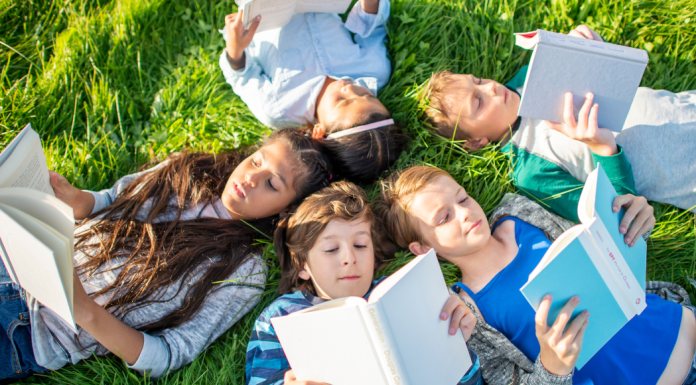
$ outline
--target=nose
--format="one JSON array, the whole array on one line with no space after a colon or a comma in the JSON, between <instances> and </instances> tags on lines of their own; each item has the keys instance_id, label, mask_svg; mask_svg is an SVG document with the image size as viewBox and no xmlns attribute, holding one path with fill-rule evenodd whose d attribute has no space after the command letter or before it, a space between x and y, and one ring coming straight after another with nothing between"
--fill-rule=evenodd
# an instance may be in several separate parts
<instances>
[{"instance_id":1,"label":"nose","mask_svg":"<svg viewBox=\"0 0 696 385\"><path fill-rule=\"evenodd\" d=\"M348 266L352 264L356 264L357 260L355 256L353 247L348 247L346 252L344 253L342 263L344 266Z\"/></svg>"},{"instance_id":2,"label":"nose","mask_svg":"<svg viewBox=\"0 0 696 385\"><path fill-rule=\"evenodd\" d=\"M499 92L498 88L498 84L494 81L491 81L484 86L487 86L487 90L491 96L496 97Z\"/></svg>"},{"instance_id":3,"label":"nose","mask_svg":"<svg viewBox=\"0 0 696 385\"><path fill-rule=\"evenodd\" d=\"M251 188L256 187L257 184L261 177L262 177L261 172L254 170L250 170L252 171L247 172L245 176L245 181Z\"/></svg>"},{"instance_id":4,"label":"nose","mask_svg":"<svg viewBox=\"0 0 696 385\"><path fill-rule=\"evenodd\" d=\"M470 214L469 210L467 208L457 205L455 209L456 211L456 215L460 222L461 223L466 223Z\"/></svg>"}]
</instances>

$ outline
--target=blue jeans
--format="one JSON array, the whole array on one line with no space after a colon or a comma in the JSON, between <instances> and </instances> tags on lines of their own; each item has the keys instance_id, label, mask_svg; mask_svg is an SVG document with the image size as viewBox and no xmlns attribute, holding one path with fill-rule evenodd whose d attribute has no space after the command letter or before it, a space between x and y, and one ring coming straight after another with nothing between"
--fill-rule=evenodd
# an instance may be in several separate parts
<instances>
[{"instance_id":1,"label":"blue jeans","mask_svg":"<svg viewBox=\"0 0 696 385\"><path fill-rule=\"evenodd\" d=\"M24 291L18 285L14 284L6 272L4 264L0 261L0 326L3 331L0 335L0 383L21 379L34 374L48 373L48 369L42 367L37 364L33 353L29 313Z\"/></svg>"},{"instance_id":2,"label":"blue jeans","mask_svg":"<svg viewBox=\"0 0 696 385\"><path fill-rule=\"evenodd\" d=\"M692 363L688 373L683 383L683 385L696 385L696 355L695 353L693 360L692 358ZM695 316L696 316L696 308L693 306L687 306L687 308L688 308L694 312Z\"/></svg>"}]
</instances>

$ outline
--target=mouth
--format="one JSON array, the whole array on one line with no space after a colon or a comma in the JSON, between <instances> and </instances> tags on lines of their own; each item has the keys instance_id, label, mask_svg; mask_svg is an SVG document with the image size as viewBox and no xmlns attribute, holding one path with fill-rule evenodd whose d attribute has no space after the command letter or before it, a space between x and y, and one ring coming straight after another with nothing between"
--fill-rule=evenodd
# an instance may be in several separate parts
<instances>
[{"instance_id":1,"label":"mouth","mask_svg":"<svg viewBox=\"0 0 696 385\"><path fill-rule=\"evenodd\" d=\"M245 198L245 193L241 185L236 182L234 182L233 185L234 192L241 198Z\"/></svg>"},{"instance_id":2,"label":"mouth","mask_svg":"<svg viewBox=\"0 0 696 385\"><path fill-rule=\"evenodd\" d=\"M481 220L479 220L473 224L466 233L467 234L471 233L471 232L475 231L481 227Z\"/></svg>"},{"instance_id":3,"label":"mouth","mask_svg":"<svg viewBox=\"0 0 696 385\"><path fill-rule=\"evenodd\" d=\"M509 94L509 90L506 88L504 92L504 103L506 103L508 99Z\"/></svg>"},{"instance_id":4,"label":"mouth","mask_svg":"<svg viewBox=\"0 0 696 385\"><path fill-rule=\"evenodd\" d=\"M352 281L357 281L360 277L359 275L351 275L347 276L339 278L339 280L343 281L354 282Z\"/></svg>"}]
</instances>

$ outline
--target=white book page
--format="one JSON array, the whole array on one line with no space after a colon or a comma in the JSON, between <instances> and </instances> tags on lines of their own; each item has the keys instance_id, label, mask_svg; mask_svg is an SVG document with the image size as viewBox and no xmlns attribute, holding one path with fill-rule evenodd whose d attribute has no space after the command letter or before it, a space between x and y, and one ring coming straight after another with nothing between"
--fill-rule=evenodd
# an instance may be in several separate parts
<instances>
[{"instance_id":1,"label":"white book page","mask_svg":"<svg viewBox=\"0 0 696 385\"><path fill-rule=\"evenodd\" d=\"M310 381L325 382L335 385L352 385L359 384L386 385L378 359L374 350L359 306L366 304L362 298L350 298L331 301L304 311L270 319L289 362L299 381Z\"/></svg>"},{"instance_id":2,"label":"white book page","mask_svg":"<svg viewBox=\"0 0 696 385\"><path fill-rule=\"evenodd\" d=\"M297 0L254 0L244 5L244 15L243 20L245 29L249 29L250 25L256 16L261 15L262 19L256 33L261 32L282 27L288 23L294 13L297 2Z\"/></svg>"},{"instance_id":3,"label":"white book page","mask_svg":"<svg viewBox=\"0 0 696 385\"><path fill-rule=\"evenodd\" d=\"M346 12L350 6L352 0L298 0L297 5L295 9L295 13L308 13L312 12L321 13L337 13L342 14ZM360 4L356 2L356 6L360 6Z\"/></svg>"},{"instance_id":4,"label":"white book page","mask_svg":"<svg viewBox=\"0 0 696 385\"><path fill-rule=\"evenodd\" d=\"M472 364L463 335L459 332L453 336L448 335L449 320L443 321L438 317L449 298L449 294L435 252L432 250L425 255L416 258L403 268L409 270L385 293L381 293L378 286L370 297L368 303L379 302L396 344L403 366L408 374L409 384L456 384L463 376ZM380 298L373 298L373 294L381 294ZM402 275L398 272L394 275Z\"/></svg>"},{"instance_id":5,"label":"white book page","mask_svg":"<svg viewBox=\"0 0 696 385\"><path fill-rule=\"evenodd\" d=\"M5 149L12 152L0 166L0 187L21 187L34 189L55 196L52 188L50 182L46 160L39 135L28 125L21 133L23 136L14 148ZM3 151L3 158L5 154Z\"/></svg>"},{"instance_id":6,"label":"white book page","mask_svg":"<svg viewBox=\"0 0 696 385\"><path fill-rule=\"evenodd\" d=\"M66 260L73 245L68 245L68 240L36 219L6 205L0 204L0 221L3 225L0 229L0 238L21 286L41 303L52 310L64 320L76 333L77 331L72 314L72 270L67 275L59 266L58 260Z\"/></svg>"}]
</instances>

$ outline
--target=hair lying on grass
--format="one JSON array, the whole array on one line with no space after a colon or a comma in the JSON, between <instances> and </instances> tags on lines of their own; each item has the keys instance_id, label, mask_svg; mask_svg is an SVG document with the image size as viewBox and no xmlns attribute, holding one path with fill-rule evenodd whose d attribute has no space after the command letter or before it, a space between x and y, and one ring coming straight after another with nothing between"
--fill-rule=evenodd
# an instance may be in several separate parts
<instances>
[{"instance_id":1,"label":"hair lying on grass","mask_svg":"<svg viewBox=\"0 0 696 385\"><path fill-rule=\"evenodd\" d=\"M130 312L154 303L169 301L182 291L186 291L182 307L163 317L148 324L137 326L139 330L149 332L175 327L192 318L202 306L208 293L224 286L214 284L227 279L254 254L261 253L261 246L254 241L273 231L279 215L245 221L207 218L180 220L184 211L200 204L210 204L220 197L229 177L238 164L250 154L250 149L242 149L231 152L218 154L184 153L172 154L157 169L142 174L120 192L112 204L90 216L96 223L76 235L76 249L89 256L88 260L77 267L79 273L89 276L120 270L111 284L92 294L93 297L105 295L110 299L103 305L121 320ZM296 129L283 129L275 132L266 140L266 144L281 142L288 146L295 159L289 159L297 171L295 204L305 196L327 185L332 171L330 162L319 144ZM167 294L166 288L180 280L188 284L180 285L177 292ZM195 271L200 271L199 267L204 267L202 275L193 281ZM175 219L165 222L157 221L168 214ZM148 210L144 216L142 209Z\"/></svg>"},{"instance_id":2,"label":"hair lying on grass","mask_svg":"<svg viewBox=\"0 0 696 385\"><path fill-rule=\"evenodd\" d=\"M436 179L443 176L452 177L449 173L436 167L426 166L415 166L406 169L400 170L392 174L380 183L381 193L375 206L375 211L382 221L391 239L402 248L408 248L412 242L418 242L422 244L424 240L415 219L410 215L411 205L416 194Z\"/></svg>"},{"instance_id":3,"label":"hair lying on grass","mask_svg":"<svg viewBox=\"0 0 696 385\"><path fill-rule=\"evenodd\" d=\"M371 238L373 245L375 264L375 272L381 267L384 256L394 252L392 245L386 241L383 227L379 218L374 215L364 190L352 183L345 181L340 181L332 184L305 199L303 203L298 207L295 213L281 220L275 232L274 239L274 244L278 257L282 273L277 291L280 295L290 293L297 290L306 290L316 296L316 290L311 281L300 278L299 273L304 267L308 259L309 252L325 228L332 220L355 221L368 221L371 225Z\"/></svg>"},{"instance_id":4,"label":"hair lying on grass","mask_svg":"<svg viewBox=\"0 0 696 385\"><path fill-rule=\"evenodd\" d=\"M382 172L391 167L398 158L405 147L408 140L398 125L391 125L330 140L325 140L322 144L325 148L340 178L347 179L356 183L371 183L378 179ZM387 114L375 112L362 119L345 126L337 125L327 128L327 134L338 132L347 129L386 120L392 118Z\"/></svg>"},{"instance_id":5,"label":"hair lying on grass","mask_svg":"<svg viewBox=\"0 0 696 385\"><path fill-rule=\"evenodd\" d=\"M454 74L448 70L435 72L427 82L421 95L421 102L424 106L424 110L421 115L421 119L430 126L440 135L446 138L453 138L459 140L466 140L465 132L457 121L451 121L447 115L442 112L446 109L446 104L450 102L449 97L448 88L451 89L451 79Z\"/></svg>"}]
</instances>

